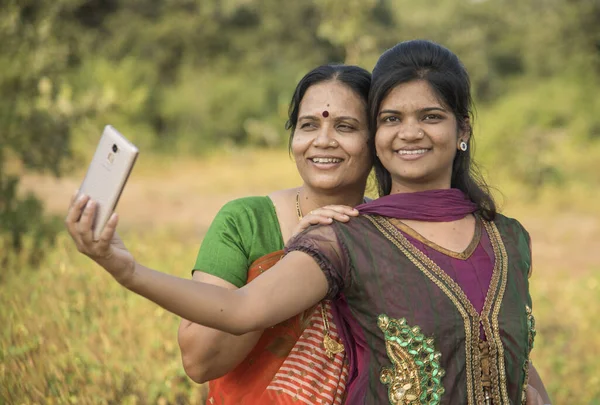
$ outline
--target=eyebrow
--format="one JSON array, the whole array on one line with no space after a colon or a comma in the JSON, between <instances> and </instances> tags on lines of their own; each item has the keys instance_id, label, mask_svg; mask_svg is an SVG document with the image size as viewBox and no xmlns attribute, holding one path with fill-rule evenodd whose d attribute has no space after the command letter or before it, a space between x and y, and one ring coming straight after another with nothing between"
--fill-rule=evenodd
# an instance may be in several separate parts
<instances>
[{"instance_id":1,"label":"eyebrow","mask_svg":"<svg viewBox=\"0 0 600 405\"><path fill-rule=\"evenodd\" d=\"M302 116L298 117L298 121L305 119L314 120L318 120L318 117L314 115L304 115L306 116Z\"/></svg>"},{"instance_id":2,"label":"eyebrow","mask_svg":"<svg viewBox=\"0 0 600 405\"><path fill-rule=\"evenodd\" d=\"M349 120L353 121L357 123L361 122L357 119L351 116L339 116L337 117L333 117L336 121L345 120ZM300 121L305 119L308 120L319 120L320 118L319 116L311 115L310 115L299 116L298 121Z\"/></svg>"},{"instance_id":3,"label":"eyebrow","mask_svg":"<svg viewBox=\"0 0 600 405\"><path fill-rule=\"evenodd\" d=\"M353 117L349 116L342 116L338 117L335 117L336 120L347 120L354 121L358 123L360 122L359 120Z\"/></svg>"},{"instance_id":4,"label":"eyebrow","mask_svg":"<svg viewBox=\"0 0 600 405\"><path fill-rule=\"evenodd\" d=\"M433 111L441 111L447 114L447 110L442 107L426 107L421 109L417 110L417 112L421 113ZM380 111L378 115L387 114L401 114L403 113L397 110L387 109L385 110Z\"/></svg>"}]
</instances>

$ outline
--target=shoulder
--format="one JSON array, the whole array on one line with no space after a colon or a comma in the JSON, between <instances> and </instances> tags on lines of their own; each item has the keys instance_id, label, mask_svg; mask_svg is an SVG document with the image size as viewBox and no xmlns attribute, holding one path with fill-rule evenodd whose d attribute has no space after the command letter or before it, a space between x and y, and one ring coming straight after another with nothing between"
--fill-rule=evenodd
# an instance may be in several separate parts
<instances>
[{"instance_id":1,"label":"shoulder","mask_svg":"<svg viewBox=\"0 0 600 405\"><path fill-rule=\"evenodd\" d=\"M532 267L532 247L530 234L518 220L499 214L497 214L493 222L496 226L507 252L515 257L521 257L524 269L526 270L528 279L531 275Z\"/></svg>"},{"instance_id":2,"label":"shoulder","mask_svg":"<svg viewBox=\"0 0 600 405\"><path fill-rule=\"evenodd\" d=\"M271 207L272 205L270 198L266 196L252 196L248 197L245 197L232 200L226 203L223 207L224 210L235 211L245 211L257 209L263 209Z\"/></svg>"},{"instance_id":3,"label":"shoulder","mask_svg":"<svg viewBox=\"0 0 600 405\"><path fill-rule=\"evenodd\" d=\"M361 230L366 228L370 228L374 227L376 223L381 222L383 217L376 215L366 214L362 214L358 216L351 218L349 222L343 223L338 223L342 227L346 227L350 229L354 229Z\"/></svg>"},{"instance_id":4,"label":"shoulder","mask_svg":"<svg viewBox=\"0 0 600 405\"><path fill-rule=\"evenodd\" d=\"M525 265L530 275L531 267L531 261L532 253L531 238L528 232L522 224L516 219L497 214L496 218L493 221L497 228L507 252L521 256L526 264Z\"/></svg>"},{"instance_id":5,"label":"shoulder","mask_svg":"<svg viewBox=\"0 0 600 405\"><path fill-rule=\"evenodd\" d=\"M369 234L377 229L370 215L361 215L357 217L353 217L347 222L342 222L334 221L330 224L322 224L312 225L299 234L294 237L289 243L307 240L326 242L334 242L342 244L342 245L364 239L369 238Z\"/></svg>"},{"instance_id":6,"label":"shoulder","mask_svg":"<svg viewBox=\"0 0 600 405\"><path fill-rule=\"evenodd\" d=\"M269 197L263 196L254 196L250 197L245 197L229 201L223 206L219 212L219 215L224 216L222 215L238 217L240 216L261 217L267 213L274 213L274 207Z\"/></svg>"},{"instance_id":7,"label":"shoulder","mask_svg":"<svg viewBox=\"0 0 600 405\"><path fill-rule=\"evenodd\" d=\"M524 226L516 219L500 214L496 214L496 216L493 222L500 230L502 232L507 232L516 236L520 236L524 235L529 242L530 237L528 232Z\"/></svg>"},{"instance_id":8,"label":"shoulder","mask_svg":"<svg viewBox=\"0 0 600 405\"><path fill-rule=\"evenodd\" d=\"M372 240L381 234L380 229L383 225L380 217L366 214L368 215L360 215L356 217L352 217L347 223L334 221L331 225L324 225L326 226L330 226L335 233L340 242L351 244L358 244L362 243L366 240Z\"/></svg>"},{"instance_id":9,"label":"shoulder","mask_svg":"<svg viewBox=\"0 0 600 405\"><path fill-rule=\"evenodd\" d=\"M278 222L274 207L269 198L265 196L257 197L246 197L233 200L226 203L220 210L214 218L212 222L208 233L219 235L223 233L231 234L234 233L252 238L256 233L274 233L279 235L278 226Z\"/></svg>"}]
</instances>

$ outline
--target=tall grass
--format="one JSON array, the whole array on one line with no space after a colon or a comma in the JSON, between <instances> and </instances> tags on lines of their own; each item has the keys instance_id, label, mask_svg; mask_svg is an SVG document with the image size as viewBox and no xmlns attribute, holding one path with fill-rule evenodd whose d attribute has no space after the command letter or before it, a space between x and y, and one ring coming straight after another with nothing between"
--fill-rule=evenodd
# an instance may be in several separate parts
<instances>
[{"instance_id":1,"label":"tall grass","mask_svg":"<svg viewBox=\"0 0 600 405\"><path fill-rule=\"evenodd\" d=\"M3 328L0 343L0 403L13 404L76 404L112 404L197 403L202 390L186 377L181 367L176 338L178 318L144 299L129 293L116 284L104 271L74 249L65 233L59 237L57 248L49 254L38 268L11 269L0 287L0 324ZM170 235L158 233L144 236L124 235L135 252L149 266L187 278L197 247L196 241L182 242Z\"/></svg>"}]
</instances>

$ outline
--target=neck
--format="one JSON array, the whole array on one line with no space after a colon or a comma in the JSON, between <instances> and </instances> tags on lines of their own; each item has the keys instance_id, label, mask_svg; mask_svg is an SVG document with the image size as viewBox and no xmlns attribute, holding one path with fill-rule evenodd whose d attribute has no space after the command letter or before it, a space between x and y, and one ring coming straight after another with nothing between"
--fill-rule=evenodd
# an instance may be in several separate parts
<instances>
[{"instance_id":1,"label":"neck","mask_svg":"<svg viewBox=\"0 0 600 405\"><path fill-rule=\"evenodd\" d=\"M330 190L332 191L314 190L305 184L298 188L301 212L304 215L315 209L328 205L345 205L353 207L363 203L364 193L364 187L349 188L345 190Z\"/></svg>"},{"instance_id":2,"label":"neck","mask_svg":"<svg viewBox=\"0 0 600 405\"><path fill-rule=\"evenodd\" d=\"M433 182L413 183L409 183L405 182L397 181L393 179L390 194L409 193L432 190L451 189L451 183L449 178L448 181L443 181L432 183Z\"/></svg>"}]
</instances>

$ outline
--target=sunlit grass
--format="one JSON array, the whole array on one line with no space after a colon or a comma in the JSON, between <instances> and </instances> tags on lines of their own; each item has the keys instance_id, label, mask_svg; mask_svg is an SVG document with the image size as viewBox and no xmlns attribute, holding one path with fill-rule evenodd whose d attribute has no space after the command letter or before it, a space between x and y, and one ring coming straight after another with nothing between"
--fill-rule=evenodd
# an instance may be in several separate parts
<instances>
[{"instance_id":1,"label":"sunlit grass","mask_svg":"<svg viewBox=\"0 0 600 405\"><path fill-rule=\"evenodd\" d=\"M533 360L538 370L543 377L554 404L600 404L600 365L597 360L600 355L600 326L596 319L600 309L600 266L582 276L574 275L572 269L551 269L533 277L531 287L537 326L537 335L533 352Z\"/></svg>"},{"instance_id":2,"label":"sunlit grass","mask_svg":"<svg viewBox=\"0 0 600 405\"><path fill-rule=\"evenodd\" d=\"M105 272L74 250L64 233L59 239L57 247L37 269L12 269L0 289L0 322L2 326L0 381L0 398L9 404L38 403L197 403L201 391L184 375L180 362L176 339L178 319L142 298L129 293L116 284ZM146 237L125 235L134 251L150 266L181 276L188 277L197 246L176 241L169 235L154 234Z\"/></svg>"}]
</instances>

